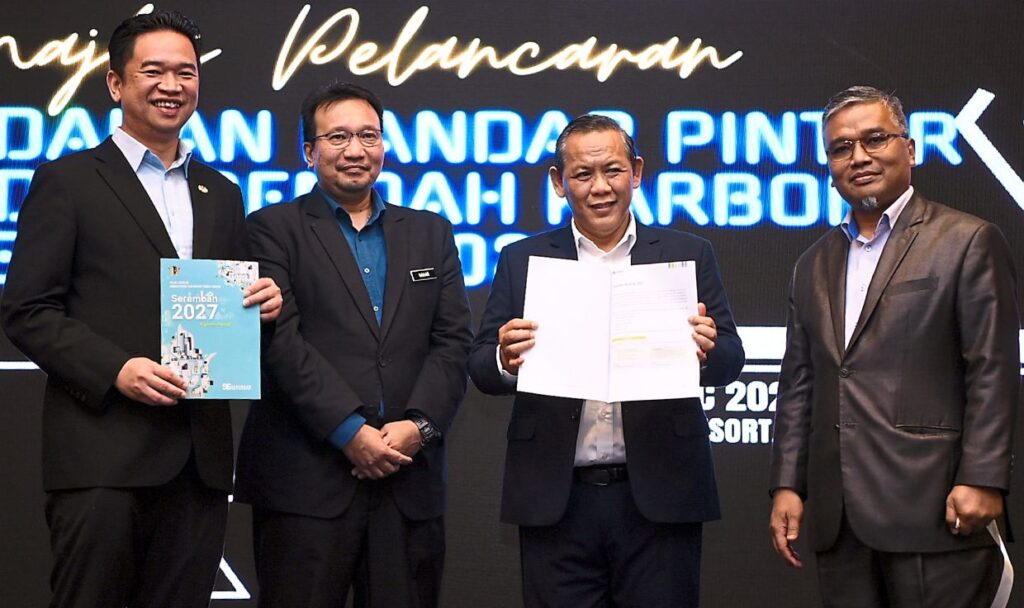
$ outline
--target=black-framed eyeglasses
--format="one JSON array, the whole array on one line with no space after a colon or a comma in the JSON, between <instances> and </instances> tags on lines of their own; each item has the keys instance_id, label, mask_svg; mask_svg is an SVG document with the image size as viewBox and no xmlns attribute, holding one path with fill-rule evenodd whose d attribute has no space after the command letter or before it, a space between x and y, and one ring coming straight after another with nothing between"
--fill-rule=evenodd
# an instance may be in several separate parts
<instances>
[{"instance_id":1,"label":"black-framed eyeglasses","mask_svg":"<svg viewBox=\"0 0 1024 608\"><path fill-rule=\"evenodd\" d=\"M906 133L894 133L878 132L859 139L849 140L841 140L833 142L827 149L827 155L830 161L841 161L846 160L852 157L854 151L854 147L859 143L863 148L866 153L871 154L884 150L892 139L908 137Z\"/></svg>"},{"instance_id":2,"label":"black-framed eyeglasses","mask_svg":"<svg viewBox=\"0 0 1024 608\"><path fill-rule=\"evenodd\" d=\"M380 145L382 141L382 135L381 131L374 129L365 129L354 134L344 130L339 130L324 134L314 136L312 140L323 140L332 147L338 149L345 149L351 142L353 137L357 138L362 146L370 148Z\"/></svg>"}]
</instances>

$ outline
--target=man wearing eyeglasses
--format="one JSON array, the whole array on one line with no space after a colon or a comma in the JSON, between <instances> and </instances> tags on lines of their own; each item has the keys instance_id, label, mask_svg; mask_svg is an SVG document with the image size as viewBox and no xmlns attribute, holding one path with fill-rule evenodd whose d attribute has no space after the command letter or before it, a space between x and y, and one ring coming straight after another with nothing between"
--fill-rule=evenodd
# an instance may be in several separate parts
<instances>
[{"instance_id":1,"label":"man wearing eyeglasses","mask_svg":"<svg viewBox=\"0 0 1024 608\"><path fill-rule=\"evenodd\" d=\"M235 499L253 505L254 545L261 607L341 607L353 586L357 606L426 607L437 606L444 557L445 437L466 389L465 367L471 339L469 308L451 223L435 214L386 204L372 188L383 166L382 105L372 92L356 85L335 83L313 91L301 106L305 161L317 174L317 187L294 201L261 209L249 218L250 239L261 269L285 291L286 304L264 357L265 398L252 406L240 444Z\"/></svg>"},{"instance_id":2,"label":"man wearing eyeglasses","mask_svg":"<svg viewBox=\"0 0 1024 608\"><path fill-rule=\"evenodd\" d=\"M793 545L806 527L809 548L816 552L819 584L825 606L968 607L998 605L1003 562L992 521L1001 521L1010 477L1012 436L1020 381L1016 279L1007 242L995 225L923 198L910 184L916 152L899 99L874 88L857 86L836 94L825 107L823 135L833 184L851 207L846 219L807 250L797 262L790 287L786 349L780 379L771 470L773 505L769 527L776 551L791 566L803 565ZM808 525L802 527L806 501Z\"/></svg>"}]
</instances>

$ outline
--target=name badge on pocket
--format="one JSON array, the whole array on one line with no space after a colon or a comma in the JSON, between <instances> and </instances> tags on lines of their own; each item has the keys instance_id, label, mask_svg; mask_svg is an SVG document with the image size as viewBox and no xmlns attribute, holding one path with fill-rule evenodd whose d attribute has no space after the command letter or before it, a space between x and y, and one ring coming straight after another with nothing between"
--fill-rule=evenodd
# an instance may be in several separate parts
<instances>
[{"instance_id":1,"label":"name badge on pocket","mask_svg":"<svg viewBox=\"0 0 1024 608\"><path fill-rule=\"evenodd\" d=\"M438 278L437 271L432 267L430 268L415 269L410 271L410 275L413 282L417 282L435 280Z\"/></svg>"}]
</instances>

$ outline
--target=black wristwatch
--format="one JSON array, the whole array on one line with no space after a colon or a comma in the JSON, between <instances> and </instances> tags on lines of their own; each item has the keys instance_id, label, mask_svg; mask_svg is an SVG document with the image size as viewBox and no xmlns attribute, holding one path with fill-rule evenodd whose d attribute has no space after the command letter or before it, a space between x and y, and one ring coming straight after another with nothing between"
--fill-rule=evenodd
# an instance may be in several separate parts
<instances>
[{"instance_id":1,"label":"black wristwatch","mask_svg":"<svg viewBox=\"0 0 1024 608\"><path fill-rule=\"evenodd\" d=\"M440 437L440 433L429 420L421 416L413 415L408 417L418 428L421 435L421 446L426 446Z\"/></svg>"}]
</instances>

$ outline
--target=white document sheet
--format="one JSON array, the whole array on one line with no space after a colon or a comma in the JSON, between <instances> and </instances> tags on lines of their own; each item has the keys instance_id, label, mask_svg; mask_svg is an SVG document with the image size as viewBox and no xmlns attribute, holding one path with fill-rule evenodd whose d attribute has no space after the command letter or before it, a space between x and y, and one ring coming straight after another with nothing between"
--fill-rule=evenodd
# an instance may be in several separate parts
<instances>
[{"instance_id":1,"label":"white document sheet","mask_svg":"<svg viewBox=\"0 0 1024 608\"><path fill-rule=\"evenodd\" d=\"M532 256L529 263L523 318L537 322L536 345L525 353L518 377L517 390L545 395L598 400L610 402L695 397L700 396L698 348L692 337L693 328L686 319L697 312L697 294L694 262L688 261L633 266L614 272L601 265L583 264L576 261Z\"/></svg>"}]
</instances>

